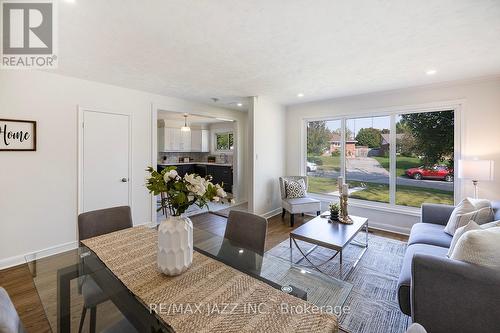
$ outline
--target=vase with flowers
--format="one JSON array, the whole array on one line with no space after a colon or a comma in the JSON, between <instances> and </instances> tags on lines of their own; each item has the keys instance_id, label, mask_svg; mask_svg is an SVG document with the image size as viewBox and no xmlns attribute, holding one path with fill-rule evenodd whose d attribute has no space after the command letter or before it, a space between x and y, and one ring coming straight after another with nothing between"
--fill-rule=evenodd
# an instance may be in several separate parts
<instances>
[{"instance_id":1,"label":"vase with flowers","mask_svg":"<svg viewBox=\"0 0 500 333\"><path fill-rule=\"evenodd\" d=\"M194 204L201 208L208 207L208 202L227 202L227 195L220 184L213 184L211 176L203 177L196 174L187 174L181 177L174 166L170 166L159 172L150 167L147 169L149 176L145 185L151 194L158 195L163 193L159 210L166 209L169 213L167 219L161 222L158 229L158 249L157 262L159 270L163 273L170 276L182 274L191 264L193 257L193 226L191 220L183 214Z\"/></svg>"}]
</instances>

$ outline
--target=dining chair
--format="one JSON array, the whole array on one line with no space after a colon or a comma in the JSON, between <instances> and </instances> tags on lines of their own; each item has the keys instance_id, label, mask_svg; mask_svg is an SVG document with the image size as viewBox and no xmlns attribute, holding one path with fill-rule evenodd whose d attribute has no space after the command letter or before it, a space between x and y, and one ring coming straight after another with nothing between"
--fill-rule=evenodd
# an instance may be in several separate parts
<instances>
[{"instance_id":1,"label":"dining chair","mask_svg":"<svg viewBox=\"0 0 500 333\"><path fill-rule=\"evenodd\" d=\"M129 206L116 207L86 212L78 215L78 221L79 243L83 240L120 230L132 227L132 222L131 211ZM87 310L90 310L90 332L95 333L96 325L96 313L97 305L102 303L108 299L97 284L90 276L86 275L81 282L81 287L84 303L78 333L82 332L84 322Z\"/></svg>"},{"instance_id":2,"label":"dining chair","mask_svg":"<svg viewBox=\"0 0 500 333\"><path fill-rule=\"evenodd\" d=\"M264 254L268 223L265 218L250 213L239 211L230 211L228 217L224 237L231 241L232 241L243 247L253 251L262 255Z\"/></svg>"},{"instance_id":3,"label":"dining chair","mask_svg":"<svg viewBox=\"0 0 500 333\"><path fill-rule=\"evenodd\" d=\"M0 332L5 333L25 333L24 328L17 312L8 294L4 288L0 287Z\"/></svg>"}]
</instances>

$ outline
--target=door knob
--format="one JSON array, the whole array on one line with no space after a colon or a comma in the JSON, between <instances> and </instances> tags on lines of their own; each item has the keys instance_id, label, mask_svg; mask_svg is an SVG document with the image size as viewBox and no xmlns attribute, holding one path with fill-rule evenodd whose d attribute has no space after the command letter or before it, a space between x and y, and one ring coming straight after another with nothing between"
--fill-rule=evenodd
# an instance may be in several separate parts
<instances>
[{"instance_id":1,"label":"door knob","mask_svg":"<svg viewBox=\"0 0 500 333\"><path fill-rule=\"evenodd\" d=\"M129 180L127 178L123 178L122 177L121 182L126 182Z\"/></svg>"}]
</instances>

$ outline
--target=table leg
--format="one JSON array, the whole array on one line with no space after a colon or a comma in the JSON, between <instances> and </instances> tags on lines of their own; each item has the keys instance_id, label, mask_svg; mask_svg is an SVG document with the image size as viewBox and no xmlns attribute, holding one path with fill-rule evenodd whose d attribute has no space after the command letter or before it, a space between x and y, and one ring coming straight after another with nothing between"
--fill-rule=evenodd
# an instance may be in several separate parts
<instances>
[{"instance_id":1,"label":"table leg","mask_svg":"<svg viewBox=\"0 0 500 333\"><path fill-rule=\"evenodd\" d=\"M58 328L58 333L69 332L71 331L71 311L70 307L71 299L71 295L70 282L79 276L79 265L73 265L62 269L58 270L57 275L57 294L58 304L57 308Z\"/></svg>"},{"instance_id":2,"label":"table leg","mask_svg":"<svg viewBox=\"0 0 500 333\"><path fill-rule=\"evenodd\" d=\"M369 228L368 227L368 222L367 222L365 227L366 239L365 238L366 247L368 247L368 232Z\"/></svg>"}]
</instances>

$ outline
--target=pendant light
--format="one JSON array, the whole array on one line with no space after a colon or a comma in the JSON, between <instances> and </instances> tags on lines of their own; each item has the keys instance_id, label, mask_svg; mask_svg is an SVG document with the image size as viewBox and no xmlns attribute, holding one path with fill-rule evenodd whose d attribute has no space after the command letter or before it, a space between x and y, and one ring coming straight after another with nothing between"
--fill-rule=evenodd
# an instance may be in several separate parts
<instances>
[{"instance_id":1,"label":"pendant light","mask_svg":"<svg viewBox=\"0 0 500 333\"><path fill-rule=\"evenodd\" d=\"M188 114L186 114L188 113L184 114L184 119L185 121L184 126L181 127L181 131L186 132L187 132L191 131L190 127L187 124L187 120Z\"/></svg>"}]
</instances>

